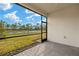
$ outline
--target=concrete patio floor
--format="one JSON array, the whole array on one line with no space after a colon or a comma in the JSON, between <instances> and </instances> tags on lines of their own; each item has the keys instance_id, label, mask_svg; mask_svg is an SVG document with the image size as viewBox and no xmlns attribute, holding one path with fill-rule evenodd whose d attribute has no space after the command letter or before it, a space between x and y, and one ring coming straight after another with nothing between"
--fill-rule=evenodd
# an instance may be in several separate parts
<instances>
[{"instance_id":1,"label":"concrete patio floor","mask_svg":"<svg viewBox=\"0 0 79 59\"><path fill-rule=\"evenodd\" d=\"M79 48L69 46L57 43L46 41L48 42L41 43L33 47L22 52L18 54L14 55L15 56L79 56Z\"/></svg>"}]
</instances>

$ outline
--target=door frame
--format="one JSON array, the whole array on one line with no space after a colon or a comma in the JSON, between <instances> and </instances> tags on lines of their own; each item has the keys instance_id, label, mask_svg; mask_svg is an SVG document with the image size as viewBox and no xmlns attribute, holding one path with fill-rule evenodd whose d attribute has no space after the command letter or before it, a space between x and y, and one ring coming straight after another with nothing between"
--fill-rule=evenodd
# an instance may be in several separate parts
<instances>
[{"instance_id":1,"label":"door frame","mask_svg":"<svg viewBox=\"0 0 79 59\"><path fill-rule=\"evenodd\" d=\"M47 41L47 21L47 17L44 18L46 18L46 22L43 21L42 16L41 17L41 42L43 42ZM46 38L44 40L43 37L43 26L42 28L43 24L46 24Z\"/></svg>"}]
</instances>

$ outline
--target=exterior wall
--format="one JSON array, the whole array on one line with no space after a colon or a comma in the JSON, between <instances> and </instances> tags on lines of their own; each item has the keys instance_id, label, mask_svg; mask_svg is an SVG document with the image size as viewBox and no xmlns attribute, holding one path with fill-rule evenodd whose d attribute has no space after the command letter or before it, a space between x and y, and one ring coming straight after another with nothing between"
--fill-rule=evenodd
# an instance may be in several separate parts
<instances>
[{"instance_id":1,"label":"exterior wall","mask_svg":"<svg viewBox=\"0 0 79 59\"><path fill-rule=\"evenodd\" d=\"M48 40L50 41L59 43L68 45L72 46L79 47L79 7L69 7L71 8L62 9L54 13L52 13L49 15L48 16Z\"/></svg>"}]
</instances>

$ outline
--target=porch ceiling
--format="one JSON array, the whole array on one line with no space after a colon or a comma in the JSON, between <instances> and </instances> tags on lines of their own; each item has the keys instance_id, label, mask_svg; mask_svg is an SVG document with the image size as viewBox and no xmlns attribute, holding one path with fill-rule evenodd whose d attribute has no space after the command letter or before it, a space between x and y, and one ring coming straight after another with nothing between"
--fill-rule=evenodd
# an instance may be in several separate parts
<instances>
[{"instance_id":1,"label":"porch ceiling","mask_svg":"<svg viewBox=\"0 0 79 59\"><path fill-rule=\"evenodd\" d=\"M44 15L50 14L51 13L56 12L60 10L62 10L66 8L76 6L77 7L78 6L79 8L79 4L75 3L22 3L22 5L29 7L29 8L34 10Z\"/></svg>"}]
</instances>

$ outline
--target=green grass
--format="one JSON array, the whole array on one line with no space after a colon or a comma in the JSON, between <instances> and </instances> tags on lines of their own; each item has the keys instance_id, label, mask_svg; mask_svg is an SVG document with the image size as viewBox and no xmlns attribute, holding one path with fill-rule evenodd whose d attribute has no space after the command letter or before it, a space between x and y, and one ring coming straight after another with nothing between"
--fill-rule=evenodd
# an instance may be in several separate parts
<instances>
[{"instance_id":1,"label":"green grass","mask_svg":"<svg viewBox=\"0 0 79 59\"><path fill-rule=\"evenodd\" d=\"M9 30L11 31L7 30L2 33L6 36L2 36L1 39L3 37L7 37L18 36L23 35L32 34L41 33L40 29L39 31L31 32L30 30L29 33L25 33L25 30L15 31ZM9 32L16 32L13 34L9 34ZM17 33L19 32L24 32L22 33Z\"/></svg>"},{"instance_id":2,"label":"green grass","mask_svg":"<svg viewBox=\"0 0 79 59\"><path fill-rule=\"evenodd\" d=\"M37 35L27 36L12 38L4 39L5 40L0 40L0 55L6 55L12 52L17 50L18 49L22 48L31 44L35 42L33 41L40 38L40 34Z\"/></svg>"}]
</instances>

